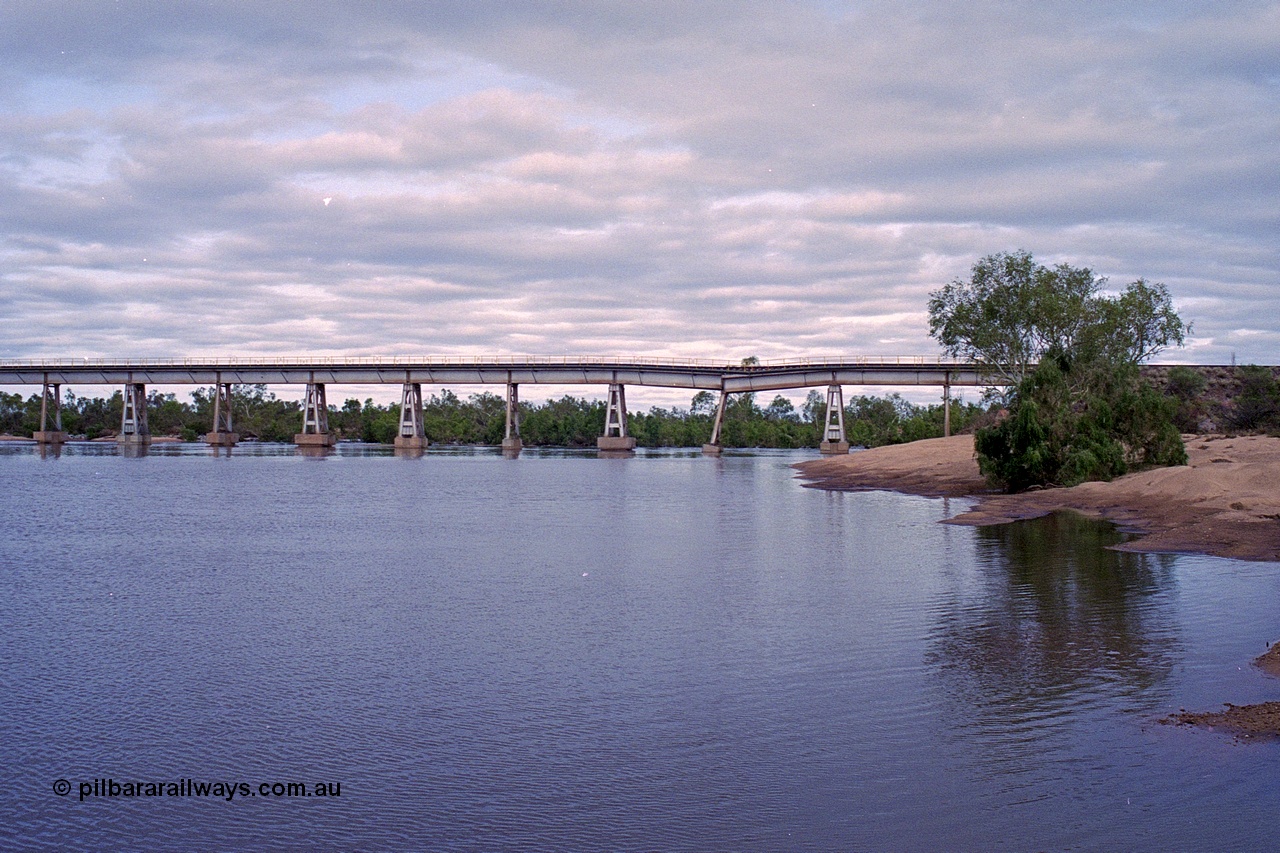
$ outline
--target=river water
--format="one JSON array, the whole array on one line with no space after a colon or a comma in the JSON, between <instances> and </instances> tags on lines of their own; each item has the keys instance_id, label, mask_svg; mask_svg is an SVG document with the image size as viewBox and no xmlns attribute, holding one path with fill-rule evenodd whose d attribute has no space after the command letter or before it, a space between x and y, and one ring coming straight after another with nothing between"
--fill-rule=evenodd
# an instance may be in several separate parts
<instances>
[{"instance_id":1,"label":"river water","mask_svg":"<svg viewBox=\"0 0 1280 853\"><path fill-rule=\"evenodd\" d=\"M1280 684L1249 665L1280 632L1280 566L1193 556L1137 555L1105 550L1121 533L1067 516L980 530L936 523L962 509L963 501L804 489L787 466L809 454L767 452L714 459L683 451L643 452L630 459L529 449L515 461L485 450L431 450L419 459L348 445L321 459L289 447L242 445L231 454L183 444L124 459L112 447L74 446L43 460L32 446L0 448L0 848L20 850L414 850L451 851L1237 850L1273 848L1280 823L1280 746L1157 723L1167 713L1280 698ZM272 796L288 782L325 786L329 796ZM229 783L233 795L191 795L189 784Z\"/></svg>"}]
</instances>

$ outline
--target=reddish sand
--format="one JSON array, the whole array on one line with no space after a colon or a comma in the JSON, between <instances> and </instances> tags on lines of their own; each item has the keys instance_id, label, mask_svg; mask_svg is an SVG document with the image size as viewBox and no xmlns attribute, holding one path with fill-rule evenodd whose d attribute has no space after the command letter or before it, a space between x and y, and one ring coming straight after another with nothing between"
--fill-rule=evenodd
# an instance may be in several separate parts
<instances>
[{"instance_id":1,"label":"reddish sand","mask_svg":"<svg viewBox=\"0 0 1280 853\"><path fill-rule=\"evenodd\" d=\"M1280 562L1280 437L1186 436L1189 465L1140 472L1104 482L1011 495L991 494L978 472L971 435L885 447L797 464L802 476L818 488L850 490L886 489L924 495L970 495L979 499L974 507L948 521L957 524L987 525L1041 516L1063 508L1114 521L1141 535L1122 546L1125 550L1163 552L1195 552L1248 560Z\"/></svg>"}]
</instances>

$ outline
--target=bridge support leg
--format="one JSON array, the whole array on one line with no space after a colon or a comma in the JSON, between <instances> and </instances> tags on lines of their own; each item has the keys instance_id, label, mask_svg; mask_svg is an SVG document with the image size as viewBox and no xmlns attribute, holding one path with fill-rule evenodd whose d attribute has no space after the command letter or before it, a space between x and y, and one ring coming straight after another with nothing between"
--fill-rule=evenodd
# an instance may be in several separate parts
<instances>
[{"instance_id":1,"label":"bridge support leg","mask_svg":"<svg viewBox=\"0 0 1280 853\"><path fill-rule=\"evenodd\" d=\"M827 388L827 408L825 420L824 438L819 447L821 453L830 455L847 454L850 446L846 438L844 419L842 385L832 385Z\"/></svg>"},{"instance_id":2,"label":"bridge support leg","mask_svg":"<svg viewBox=\"0 0 1280 853\"><path fill-rule=\"evenodd\" d=\"M521 451L523 446L520 434L520 419L518 393L518 383L507 383L505 421L505 434L502 444L502 451L504 455L512 457L517 456Z\"/></svg>"},{"instance_id":3,"label":"bridge support leg","mask_svg":"<svg viewBox=\"0 0 1280 853\"><path fill-rule=\"evenodd\" d=\"M62 444L66 439L66 435L62 428L60 409L61 400L60 383L49 383L46 378L43 387L40 422L40 430L34 433L33 437L38 444ZM50 407L53 412L53 429L49 430L48 417Z\"/></svg>"},{"instance_id":4,"label":"bridge support leg","mask_svg":"<svg viewBox=\"0 0 1280 853\"><path fill-rule=\"evenodd\" d=\"M230 447L235 445L240 437L234 432L232 422L231 393L231 384L221 382L221 373L217 373L214 392L213 430L204 437L207 444L218 447Z\"/></svg>"},{"instance_id":5,"label":"bridge support leg","mask_svg":"<svg viewBox=\"0 0 1280 853\"><path fill-rule=\"evenodd\" d=\"M124 387L124 403L121 430L116 442L121 445L145 446L151 443L151 437L147 417L147 397L144 383L127 382Z\"/></svg>"},{"instance_id":6,"label":"bridge support leg","mask_svg":"<svg viewBox=\"0 0 1280 853\"><path fill-rule=\"evenodd\" d=\"M726 410L728 395L726 391L722 390L719 400L711 434L710 441L702 446L702 454L707 455L720 455L722 451L720 439L724 415Z\"/></svg>"},{"instance_id":7,"label":"bridge support leg","mask_svg":"<svg viewBox=\"0 0 1280 853\"><path fill-rule=\"evenodd\" d=\"M626 434L626 410L624 386L618 383L611 383L609 388L604 435L597 440L598 449L605 451L633 451L636 445L635 438Z\"/></svg>"},{"instance_id":8,"label":"bridge support leg","mask_svg":"<svg viewBox=\"0 0 1280 853\"><path fill-rule=\"evenodd\" d=\"M324 384L311 381L307 386L304 407L303 432L294 435L294 443L303 447L333 447L336 443L336 438L329 430L327 418L327 405Z\"/></svg>"},{"instance_id":9,"label":"bridge support leg","mask_svg":"<svg viewBox=\"0 0 1280 853\"><path fill-rule=\"evenodd\" d=\"M943 427L944 437L951 437L950 391L949 374L943 384Z\"/></svg>"},{"instance_id":10,"label":"bridge support leg","mask_svg":"<svg viewBox=\"0 0 1280 853\"><path fill-rule=\"evenodd\" d=\"M425 436L423 416L421 384L406 381L403 385L399 430L394 442L395 449L420 450L427 448L429 442Z\"/></svg>"}]
</instances>

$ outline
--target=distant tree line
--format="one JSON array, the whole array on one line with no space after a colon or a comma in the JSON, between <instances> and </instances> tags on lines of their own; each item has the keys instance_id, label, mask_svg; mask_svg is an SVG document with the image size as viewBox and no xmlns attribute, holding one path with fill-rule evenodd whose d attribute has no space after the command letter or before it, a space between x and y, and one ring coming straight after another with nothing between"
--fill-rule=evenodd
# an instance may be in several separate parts
<instances>
[{"instance_id":1,"label":"distant tree line","mask_svg":"<svg viewBox=\"0 0 1280 853\"><path fill-rule=\"evenodd\" d=\"M796 448L817 446L826 418L826 394L813 389L799 407L780 394L762 408L753 393L733 394L727 403L721 438L724 447ZM943 405L916 405L892 393L887 396L854 396L845 406L846 435L851 444L870 447L942 436ZM424 429L433 444L490 445L501 443L505 429L505 400L497 394L482 391L463 398L447 388L424 401ZM568 395L541 403L521 402L521 437L526 446L594 447L604 428L605 403ZM709 440L718 398L708 391L696 393L688 407L653 408L628 414L628 431L642 447L696 447ZM234 386L232 397L234 429L243 436L278 442L289 441L302 428L301 402L280 399L263 385ZM212 428L214 388L196 388L185 403L171 393L152 392L147 399L150 432L194 441ZM329 428L341 438L390 444L399 430L400 404L381 405L352 398L329 408ZM62 405L63 431L91 439L115 434L120 429L123 401L120 390L107 398L80 397L67 390ZM41 395L0 394L0 432L27 436L39 428ZM953 399L950 414L953 431L961 432L988 414L982 406Z\"/></svg>"}]
</instances>

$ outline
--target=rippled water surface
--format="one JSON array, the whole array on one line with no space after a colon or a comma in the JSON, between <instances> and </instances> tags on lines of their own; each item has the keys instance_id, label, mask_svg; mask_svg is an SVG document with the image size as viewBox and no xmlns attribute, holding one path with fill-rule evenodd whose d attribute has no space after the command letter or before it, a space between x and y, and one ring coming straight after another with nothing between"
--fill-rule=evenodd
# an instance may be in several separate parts
<instances>
[{"instance_id":1,"label":"rippled water surface","mask_svg":"<svg viewBox=\"0 0 1280 853\"><path fill-rule=\"evenodd\" d=\"M1280 632L1280 565L1109 552L1119 533L1066 516L983 530L937 524L961 503L886 494L805 490L786 467L804 454L705 457L680 451L604 460L591 453L430 452L413 460L359 447L312 459L288 447L240 447L230 456L188 444L125 459L110 448L70 446L55 460L24 446L0 449L0 848L40 850L188 849L618 851L1265 849L1274 846L1280 812L1280 747L1156 724L1168 712L1280 698L1280 684L1249 665ZM253 796L79 797L92 780L247 783ZM340 783L340 797L281 798L257 794L260 783Z\"/></svg>"}]
</instances>

